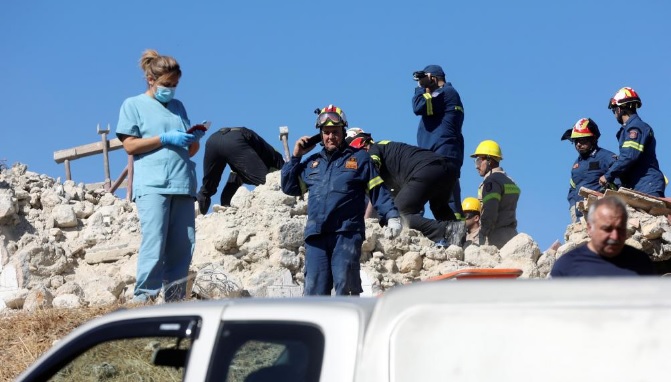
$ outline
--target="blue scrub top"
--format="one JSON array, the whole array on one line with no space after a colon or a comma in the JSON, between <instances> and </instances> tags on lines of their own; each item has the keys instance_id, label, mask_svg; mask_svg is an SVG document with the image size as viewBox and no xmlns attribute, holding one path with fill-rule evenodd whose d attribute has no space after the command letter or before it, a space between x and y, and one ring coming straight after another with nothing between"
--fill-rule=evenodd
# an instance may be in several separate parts
<instances>
[{"instance_id":1,"label":"blue scrub top","mask_svg":"<svg viewBox=\"0 0 671 382\"><path fill-rule=\"evenodd\" d=\"M134 155L133 198L148 194L160 194L189 195L195 198L197 182L195 167L195 163L189 158L188 147L178 147L170 145L166 145L158 149L142 154ZM179 100L173 99L165 106L152 97L144 93L126 99L121 106L116 132L117 136L126 135L141 138L147 138L157 136L163 133L176 130L185 132L191 125L183 105Z\"/></svg>"}]
</instances>

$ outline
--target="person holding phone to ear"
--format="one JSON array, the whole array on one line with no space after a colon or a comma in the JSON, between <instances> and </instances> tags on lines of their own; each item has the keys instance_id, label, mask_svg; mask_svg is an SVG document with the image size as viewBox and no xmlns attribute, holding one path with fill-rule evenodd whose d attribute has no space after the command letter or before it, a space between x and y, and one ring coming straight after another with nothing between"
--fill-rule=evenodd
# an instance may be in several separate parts
<instances>
[{"instance_id":1,"label":"person holding phone to ear","mask_svg":"<svg viewBox=\"0 0 671 382\"><path fill-rule=\"evenodd\" d=\"M392 237L398 236L402 229L402 222L390 194L367 152L350 147L345 141L346 130L348 123L343 109L329 104L326 108L316 110L317 118L314 126L320 130L322 149L303 160L303 155L308 154L317 144L308 144L310 137L305 135L296 141L292 157L281 169L281 189L286 195L300 196L308 191L307 220L304 232L305 244L305 295L330 295L333 287L337 295L359 296L362 291L360 272L361 247L365 236L366 195L378 213L380 225L385 226L386 234Z\"/></svg>"},{"instance_id":2,"label":"person holding phone to ear","mask_svg":"<svg viewBox=\"0 0 671 382\"><path fill-rule=\"evenodd\" d=\"M145 76L147 88L143 93L126 99L121 106L116 133L127 153L133 155L134 171L132 195L137 207L141 227L142 239L138 257L136 282L133 302L149 302L155 300L163 288L165 302L185 299L186 280L195 243L195 219L194 202L197 182L194 162L190 158L199 150L199 141L205 133L201 128L187 133L191 126L184 104L173 97L182 73L179 65L173 57L160 55L156 50L146 50L139 61Z\"/></svg>"}]
</instances>

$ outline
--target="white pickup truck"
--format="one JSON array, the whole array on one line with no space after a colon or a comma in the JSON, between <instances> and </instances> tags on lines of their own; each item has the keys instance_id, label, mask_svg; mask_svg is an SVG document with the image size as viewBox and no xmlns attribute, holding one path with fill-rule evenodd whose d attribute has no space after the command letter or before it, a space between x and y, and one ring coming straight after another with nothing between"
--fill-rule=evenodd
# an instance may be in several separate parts
<instances>
[{"instance_id":1,"label":"white pickup truck","mask_svg":"<svg viewBox=\"0 0 671 382\"><path fill-rule=\"evenodd\" d=\"M19 377L18 381L289 381L322 382L367 381L576 381L665 381L671 379L668 362L671 355L671 278L544 280L485 280L428 282L396 288L377 298L339 298L243 299L169 304L118 311L87 323L59 342Z\"/></svg>"}]
</instances>

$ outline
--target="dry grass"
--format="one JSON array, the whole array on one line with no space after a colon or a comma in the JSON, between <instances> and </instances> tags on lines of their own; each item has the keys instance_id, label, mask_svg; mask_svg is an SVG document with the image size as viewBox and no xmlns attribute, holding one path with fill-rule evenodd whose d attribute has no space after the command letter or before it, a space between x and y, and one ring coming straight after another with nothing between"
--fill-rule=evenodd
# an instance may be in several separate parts
<instances>
[{"instance_id":1,"label":"dry grass","mask_svg":"<svg viewBox=\"0 0 671 382\"><path fill-rule=\"evenodd\" d=\"M51 309L39 310L32 313L22 312L8 316L0 317L0 371L0 381L12 381L41 355L52 346L55 341L62 338L78 326L90 320L120 308L120 305L111 305L110 306L73 309Z\"/></svg>"},{"instance_id":2,"label":"dry grass","mask_svg":"<svg viewBox=\"0 0 671 382\"><path fill-rule=\"evenodd\" d=\"M139 305L118 305L72 309L45 309L34 312L20 312L0 317L0 382L12 381L33 363L56 342L87 321L121 308L131 309ZM134 380L153 381L178 381L182 379L183 369L178 369L154 366L150 361L153 347L169 348L174 344L174 340L157 338L141 338L129 340L106 342L88 351L84 355L65 367L51 380L73 382L99 380L103 379L110 382ZM251 341L240 349L235 361L229 372L229 379L233 381L242 381L249 373L262 367L272 365L285 346ZM100 367L112 365L114 372L102 377ZM190 341L184 341L182 347L190 348Z\"/></svg>"}]
</instances>

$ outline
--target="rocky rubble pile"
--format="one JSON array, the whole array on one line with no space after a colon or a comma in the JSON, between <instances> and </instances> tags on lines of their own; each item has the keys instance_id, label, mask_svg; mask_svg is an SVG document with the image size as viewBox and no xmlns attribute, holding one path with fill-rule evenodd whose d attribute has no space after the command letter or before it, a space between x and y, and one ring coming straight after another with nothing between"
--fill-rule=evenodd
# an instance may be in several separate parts
<instances>
[{"instance_id":1,"label":"rocky rubble pile","mask_svg":"<svg viewBox=\"0 0 671 382\"><path fill-rule=\"evenodd\" d=\"M135 277L135 268L141 236L135 205L101 189L89 190L82 184L55 179L29 171L25 165L19 164L0 172L0 310L101 305L131 298ZM231 207L214 206L214 212L196 219L197 242L188 284L192 296L205 299L246 296L300 296L302 291L304 255L303 236L307 207L305 200L283 194L279 185L279 171L268 175L266 184L249 191L242 187L233 199ZM479 246L439 248L416 231L406 229L398 238L389 238L375 219L368 219L361 261L365 294L376 294L397 285L415 282L464 268L520 268L525 278L541 278L547 275L556 257L586 241L587 237L583 226L579 224L570 225L566 232L566 244L542 253L534 240L523 232L500 250L489 246ZM633 211L629 226L632 237L628 243L646 251L657 261L671 258L671 229L664 217L654 217Z\"/></svg>"}]
</instances>

